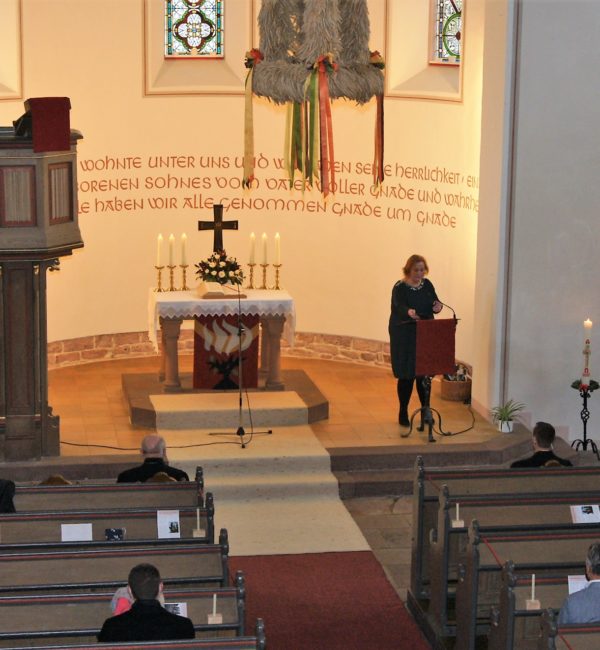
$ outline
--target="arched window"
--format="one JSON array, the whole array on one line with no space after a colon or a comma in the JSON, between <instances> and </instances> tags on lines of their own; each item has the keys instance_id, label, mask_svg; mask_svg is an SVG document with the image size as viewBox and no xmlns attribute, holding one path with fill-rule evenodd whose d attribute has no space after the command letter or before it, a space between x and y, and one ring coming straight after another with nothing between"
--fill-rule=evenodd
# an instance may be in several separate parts
<instances>
[{"instance_id":1,"label":"arched window","mask_svg":"<svg viewBox=\"0 0 600 650\"><path fill-rule=\"evenodd\" d=\"M463 0L433 0L432 13L433 33L432 52L432 64L456 65L460 63L462 52L462 18Z\"/></svg>"},{"instance_id":2,"label":"arched window","mask_svg":"<svg viewBox=\"0 0 600 650\"><path fill-rule=\"evenodd\" d=\"M223 58L223 10L224 0L165 0L165 58Z\"/></svg>"}]
</instances>

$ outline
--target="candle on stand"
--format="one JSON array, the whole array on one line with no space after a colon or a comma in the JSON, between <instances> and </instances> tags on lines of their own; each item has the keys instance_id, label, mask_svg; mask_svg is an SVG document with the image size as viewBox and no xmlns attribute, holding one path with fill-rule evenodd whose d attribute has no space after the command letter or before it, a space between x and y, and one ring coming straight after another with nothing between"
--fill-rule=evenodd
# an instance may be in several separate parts
<instances>
[{"instance_id":1,"label":"candle on stand","mask_svg":"<svg viewBox=\"0 0 600 650\"><path fill-rule=\"evenodd\" d=\"M250 247L249 260L249 264L254 264L255 262L255 251L256 237L254 232L253 231L250 235Z\"/></svg>"},{"instance_id":2,"label":"candle on stand","mask_svg":"<svg viewBox=\"0 0 600 650\"><path fill-rule=\"evenodd\" d=\"M262 264L266 265L268 263L267 260L268 259L267 252L267 237L266 233L262 233Z\"/></svg>"},{"instance_id":3,"label":"candle on stand","mask_svg":"<svg viewBox=\"0 0 600 650\"><path fill-rule=\"evenodd\" d=\"M156 262L156 266L159 267L161 266L161 251L163 243L163 238L162 234L159 234L157 240L157 249Z\"/></svg>"},{"instance_id":4,"label":"candle on stand","mask_svg":"<svg viewBox=\"0 0 600 650\"><path fill-rule=\"evenodd\" d=\"M589 386L591 378L590 366L591 346L590 339L593 322L589 318L584 321L584 346L583 353L585 361L584 364L584 369L581 380L581 385Z\"/></svg>"},{"instance_id":5,"label":"candle on stand","mask_svg":"<svg viewBox=\"0 0 600 650\"><path fill-rule=\"evenodd\" d=\"M174 266L174 243L175 239L173 234L170 234L169 239L169 257L168 255L169 262L169 266Z\"/></svg>"},{"instance_id":6,"label":"candle on stand","mask_svg":"<svg viewBox=\"0 0 600 650\"><path fill-rule=\"evenodd\" d=\"M186 254L187 242L187 236L184 232L181 236L181 265L183 266L187 265L187 258Z\"/></svg>"},{"instance_id":7,"label":"candle on stand","mask_svg":"<svg viewBox=\"0 0 600 650\"><path fill-rule=\"evenodd\" d=\"M275 264L280 265L281 263L281 253L280 234L276 232L275 239Z\"/></svg>"},{"instance_id":8,"label":"candle on stand","mask_svg":"<svg viewBox=\"0 0 600 650\"><path fill-rule=\"evenodd\" d=\"M216 611L217 595L215 594L213 594L213 608L212 615L214 616L216 615Z\"/></svg>"}]
</instances>

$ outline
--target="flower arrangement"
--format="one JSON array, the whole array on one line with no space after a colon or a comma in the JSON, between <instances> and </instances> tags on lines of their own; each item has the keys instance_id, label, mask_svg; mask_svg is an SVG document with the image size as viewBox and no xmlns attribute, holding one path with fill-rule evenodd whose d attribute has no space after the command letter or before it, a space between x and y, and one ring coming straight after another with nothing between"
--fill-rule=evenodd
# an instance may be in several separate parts
<instances>
[{"instance_id":1,"label":"flower arrangement","mask_svg":"<svg viewBox=\"0 0 600 650\"><path fill-rule=\"evenodd\" d=\"M243 271L235 258L227 257L226 251L216 251L207 259L196 264L196 275L202 280L206 282L216 282L222 285L227 284L242 285L244 278Z\"/></svg>"},{"instance_id":2,"label":"flower arrangement","mask_svg":"<svg viewBox=\"0 0 600 650\"><path fill-rule=\"evenodd\" d=\"M595 380L591 379L589 383L588 390L590 393L599 388L600 388L600 384ZM571 387L577 390L582 390L583 384L579 378L571 383Z\"/></svg>"}]
</instances>

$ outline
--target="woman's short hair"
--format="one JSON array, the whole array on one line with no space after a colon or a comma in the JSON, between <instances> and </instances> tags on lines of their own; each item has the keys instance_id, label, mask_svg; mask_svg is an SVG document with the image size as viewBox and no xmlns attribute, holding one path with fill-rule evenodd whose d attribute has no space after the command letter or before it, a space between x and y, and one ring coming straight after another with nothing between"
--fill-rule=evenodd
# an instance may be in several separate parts
<instances>
[{"instance_id":1,"label":"woman's short hair","mask_svg":"<svg viewBox=\"0 0 600 650\"><path fill-rule=\"evenodd\" d=\"M423 256L416 254L412 254L408 259L403 269L404 276L408 276L415 265L422 262L424 266L425 272L428 273L429 271L428 265L426 260Z\"/></svg>"}]
</instances>

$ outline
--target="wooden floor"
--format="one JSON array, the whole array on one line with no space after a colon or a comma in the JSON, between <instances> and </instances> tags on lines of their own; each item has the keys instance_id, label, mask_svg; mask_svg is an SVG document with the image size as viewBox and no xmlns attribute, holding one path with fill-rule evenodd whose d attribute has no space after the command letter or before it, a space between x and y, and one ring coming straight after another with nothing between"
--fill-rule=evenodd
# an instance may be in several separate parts
<instances>
[{"instance_id":1,"label":"wooden floor","mask_svg":"<svg viewBox=\"0 0 600 650\"><path fill-rule=\"evenodd\" d=\"M121 387L122 373L152 372L158 368L158 357L145 357L136 359L105 361L53 370L49 372L49 403L60 417L61 455L93 455L101 453L130 453L139 449L140 440L149 431L132 427ZM426 435L414 433L407 439L400 438L401 429L397 422L398 406L394 379L390 370L347 363L311 359L283 358L283 368L303 369L331 403L329 420L312 424L313 430L326 448L340 447L398 445L426 441ZM441 412L443 430L456 432L472 425L473 416L465 404L441 400L439 396L439 384L434 382L432 406ZM499 433L480 416L475 416L475 428L454 438L437 438L443 444L487 441ZM192 356L180 356L180 368L182 372L191 371ZM415 390L411 407L418 408ZM69 446L69 442L83 446ZM104 448L90 445L104 445Z\"/></svg>"}]
</instances>

